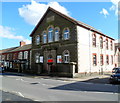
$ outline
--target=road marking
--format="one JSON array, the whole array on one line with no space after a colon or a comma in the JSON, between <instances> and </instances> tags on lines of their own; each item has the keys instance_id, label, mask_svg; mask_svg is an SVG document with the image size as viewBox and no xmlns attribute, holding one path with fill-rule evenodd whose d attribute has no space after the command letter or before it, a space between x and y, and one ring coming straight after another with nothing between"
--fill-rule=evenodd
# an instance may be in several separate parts
<instances>
[{"instance_id":1,"label":"road marking","mask_svg":"<svg viewBox=\"0 0 120 103\"><path fill-rule=\"evenodd\" d=\"M21 97L25 97L21 94L23 93L17 92Z\"/></svg>"}]
</instances>

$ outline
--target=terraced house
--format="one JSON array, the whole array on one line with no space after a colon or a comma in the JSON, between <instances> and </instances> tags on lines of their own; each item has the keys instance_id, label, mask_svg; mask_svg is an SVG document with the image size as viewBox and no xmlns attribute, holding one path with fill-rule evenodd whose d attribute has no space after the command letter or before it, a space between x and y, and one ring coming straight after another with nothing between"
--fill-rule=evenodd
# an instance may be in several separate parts
<instances>
[{"instance_id":1,"label":"terraced house","mask_svg":"<svg viewBox=\"0 0 120 103\"><path fill-rule=\"evenodd\" d=\"M50 7L49 7L45 14L44 15L34 29L30 35L32 38L32 61L31 59L32 65L32 72L38 73L39 74L43 73L54 74L65 76L75 76L75 74L87 75L88 74L98 73L111 72L111 71L114 66L114 39L104 34L92 27L88 25L76 20L57 11Z\"/></svg>"},{"instance_id":2,"label":"terraced house","mask_svg":"<svg viewBox=\"0 0 120 103\"><path fill-rule=\"evenodd\" d=\"M6 49L0 51L0 57L1 65L5 65L3 66L5 67L7 71L22 72L30 72L31 66L31 59L30 61L31 57L30 59L31 55L31 44L25 45L27 44L23 41L21 41L20 44L20 46Z\"/></svg>"}]
</instances>

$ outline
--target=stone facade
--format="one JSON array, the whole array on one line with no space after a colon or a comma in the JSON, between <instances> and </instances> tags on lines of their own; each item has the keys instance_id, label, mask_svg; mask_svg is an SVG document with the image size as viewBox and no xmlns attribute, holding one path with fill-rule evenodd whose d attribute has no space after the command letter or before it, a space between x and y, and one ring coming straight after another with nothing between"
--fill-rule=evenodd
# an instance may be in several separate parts
<instances>
[{"instance_id":1,"label":"stone facade","mask_svg":"<svg viewBox=\"0 0 120 103\"><path fill-rule=\"evenodd\" d=\"M100 46L99 38L100 40L101 36L105 42L106 39L109 43L108 47L112 45L112 48L114 47L114 39L98 31L92 27L88 25L81 22L76 21L76 20L61 13L51 8L48 8L48 9L38 24L33 31L30 36L32 37L32 68L33 72L40 74L43 73L57 73L57 75L65 75L69 76L73 75L73 72L76 73L82 73L82 74L98 72L104 72L111 71L114 66L114 60L113 62L114 56L114 49L110 50L112 49L106 49L106 43L102 42L105 47L101 49L99 46ZM112 60L110 58L108 62L113 61L112 64L106 65L106 60L104 60L105 63L101 65L100 57L101 55L105 58L109 55ZM49 42L49 28L53 28L53 38L52 42ZM64 32L65 28L68 28L69 30L69 38L66 40L64 40ZM92 35L93 33L96 34L96 41L97 45L95 48L92 44ZM55 28L59 28L59 40L57 41L55 41ZM67 51L69 52L69 62L66 63L65 60L68 57L64 57L64 52ZM95 61L97 65L93 65L93 54L96 54L96 58L100 59L96 61ZM36 64L36 54L39 54L39 61L41 57L44 60L41 62L37 62ZM44 37L44 33L45 31L46 35L47 38L45 44L43 41ZM57 59L59 59L58 56L60 56L62 61L63 62L58 63ZM36 42L37 42L36 39L37 36L41 37L38 39L39 43L37 45ZM49 62L52 58L52 62L50 64ZM51 56L51 58L48 57ZM71 69L73 69L74 66L74 70ZM40 38L40 42L39 40Z\"/></svg>"}]
</instances>

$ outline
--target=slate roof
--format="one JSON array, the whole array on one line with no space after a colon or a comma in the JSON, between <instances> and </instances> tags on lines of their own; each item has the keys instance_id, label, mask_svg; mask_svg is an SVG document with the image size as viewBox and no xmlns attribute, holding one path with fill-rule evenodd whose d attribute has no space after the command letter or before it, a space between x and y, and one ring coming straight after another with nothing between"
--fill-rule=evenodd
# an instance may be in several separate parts
<instances>
[{"instance_id":1,"label":"slate roof","mask_svg":"<svg viewBox=\"0 0 120 103\"><path fill-rule=\"evenodd\" d=\"M30 33L31 38L32 36L42 21L46 15L49 11L50 10L65 18L70 21L77 25L81 26L92 31L100 34L113 40L115 40L113 38L106 35L99 31L93 27L84 23L80 21L77 21L77 20L73 18L58 11L50 7L49 7L45 13L36 26L33 30L31 34Z\"/></svg>"},{"instance_id":2,"label":"slate roof","mask_svg":"<svg viewBox=\"0 0 120 103\"><path fill-rule=\"evenodd\" d=\"M29 44L28 45L20 46L15 49L11 50L12 51L7 51L10 52L22 51L31 49L31 46L33 45Z\"/></svg>"},{"instance_id":3,"label":"slate roof","mask_svg":"<svg viewBox=\"0 0 120 103\"><path fill-rule=\"evenodd\" d=\"M31 44L27 44L29 45L25 45L21 47L20 46L16 47L9 48L1 50L0 49L0 53L7 53L14 52L27 50L31 49Z\"/></svg>"},{"instance_id":4,"label":"slate roof","mask_svg":"<svg viewBox=\"0 0 120 103\"><path fill-rule=\"evenodd\" d=\"M3 53L8 52L17 48L18 47L11 47L13 48L9 48L0 50L0 53Z\"/></svg>"}]
</instances>

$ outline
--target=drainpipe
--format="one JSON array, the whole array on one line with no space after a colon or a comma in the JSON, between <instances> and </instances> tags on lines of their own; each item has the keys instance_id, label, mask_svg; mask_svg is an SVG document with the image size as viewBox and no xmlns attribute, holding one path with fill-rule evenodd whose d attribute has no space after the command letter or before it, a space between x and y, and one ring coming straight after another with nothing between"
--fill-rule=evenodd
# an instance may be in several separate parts
<instances>
[{"instance_id":1,"label":"drainpipe","mask_svg":"<svg viewBox=\"0 0 120 103\"><path fill-rule=\"evenodd\" d=\"M90 72L89 70L90 74L91 77L91 45L90 40L91 42L90 37L91 34L90 33L91 31L91 27L89 30L89 66Z\"/></svg>"}]
</instances>

